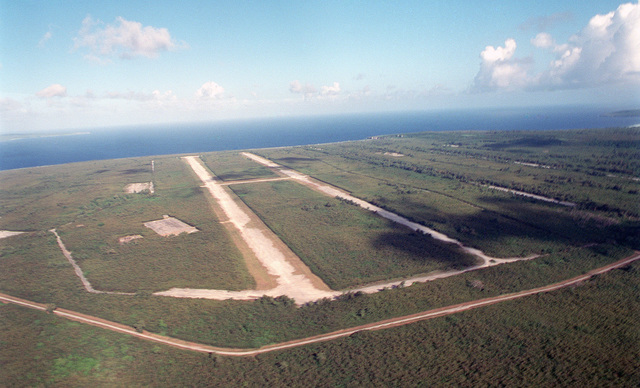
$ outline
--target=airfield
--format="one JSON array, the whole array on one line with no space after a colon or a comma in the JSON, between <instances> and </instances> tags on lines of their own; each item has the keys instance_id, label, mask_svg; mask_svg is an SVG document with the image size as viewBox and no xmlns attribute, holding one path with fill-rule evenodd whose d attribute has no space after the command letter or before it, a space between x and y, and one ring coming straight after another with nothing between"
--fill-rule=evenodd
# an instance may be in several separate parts
<instances>
[{"instance_id":1,"label":"airfield","mask_svg":"<svg viewBox=\"0 0 640 388\"><path fill-rule=\"evenodd\" d=\"M638 187L637 128L606 131L552 131L496 133L485 132L437 133L382 137L356 142L202 154L145 157L2 172L2 190L0 299L62 317L179 348L220 355L256 356L272 352L286 358L289 349L336 341L359 341L361 333L385 329L412 332L430 322L517 301L528 306L544 295L589 290L597 300L597 291L588 284L599 284L610 278L619 280L612 294L631 297L624 288L637 275ZM623 329L630 318L619 311L601 318L621 319Z\"/></svg>"}]
</instances>

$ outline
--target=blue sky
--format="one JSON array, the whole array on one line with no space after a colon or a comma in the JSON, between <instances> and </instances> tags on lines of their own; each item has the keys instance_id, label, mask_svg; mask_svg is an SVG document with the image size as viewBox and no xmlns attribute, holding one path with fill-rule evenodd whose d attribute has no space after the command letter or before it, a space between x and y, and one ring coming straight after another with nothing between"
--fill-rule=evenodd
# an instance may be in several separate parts
<instances>
[{"instance_id":1,"label":"blue sky","mask_svg":"<svg viewBox=\"0 0 640 388\"><path fill-rule=\"evenodd\" d=\"M363 112L577 104L596 104L613 108L639 108L640 102L640 4L604 0L588 1L361 1L0 1L0 133L62 129L279 116Z\"/></svg>"}]
</instances>

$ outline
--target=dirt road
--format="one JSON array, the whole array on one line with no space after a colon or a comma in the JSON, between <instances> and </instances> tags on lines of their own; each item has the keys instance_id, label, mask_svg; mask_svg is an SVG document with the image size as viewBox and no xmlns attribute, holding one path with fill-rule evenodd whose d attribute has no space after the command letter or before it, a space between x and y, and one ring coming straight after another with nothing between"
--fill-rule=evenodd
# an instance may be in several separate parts
<instances>
[{"instance_id":1,"label":"dirt road","mask_svg":"<svg viewBox=\"0 0 640 388\"><path fill-rule=\"evenodd\" d=\"M259 354L296 347L319 342L327 341L351 335L357 332L368 330L380 330L453 314L460 312L540 293L553 291L582 282L594 276L629 264L640 259L640 252L635 252L632 256L573 278L564 281L533 289L459 304L377 322L296 340L266 346L256 349L240 349L222 348L176 339L147 332L140 333L129 327L124 325L64 309L56 309L53 313L61 317L133 336L147 340L183 349L229 356L253 356ZM4 294L0 294L0 301L19 305L43 311L47 308L44 304L29 301Z\"/></svg>"}]
</instances>

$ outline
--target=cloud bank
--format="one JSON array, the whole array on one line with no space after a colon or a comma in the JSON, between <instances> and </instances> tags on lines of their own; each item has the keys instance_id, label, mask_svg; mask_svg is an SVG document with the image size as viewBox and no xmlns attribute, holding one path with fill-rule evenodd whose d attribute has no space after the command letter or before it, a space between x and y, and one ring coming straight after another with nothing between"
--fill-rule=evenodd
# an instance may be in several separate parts
<instances>
[{"instance_id":1,"label":"cloud bank","mask_svg":"<svg viewBox=\"0 0 640 388\"><path fill-rule=\"evenodd\" d=\"M85 48L89 50L88 59L101 60L116 55L122 58L129 59L137 57L155 58L162 52L176 49L182 46L173 39L167 29L148 26L143 27L141 23L127 20L121 17L117 18L115 24L104 24L88 16L83 20L81 28L74 40L74 49Z\"/></svg>"},{"instance_id":2,"label":"cloud bank","mask_svg":"<svg viewBox=\"0 0 640 388\"><path fill-rule=\"evenodd\" d=\"M487 46L480 54L481 64L471 89L476 92L498 90L531 89L563 89L589 87L615 83L640 83L640 3L627 3L621 5L614 11L601 15L595 15L580 32L570 37L565 44L557 44L551 35L545 32L539 33L531 40L531 44L538 49L547 50L555 55L555 59L548 64L546 70L535 74L531 73L532 58L521 59L515 56L517 45L514 39L507 39L502 47Z\"/></svg>"}]
</instances>

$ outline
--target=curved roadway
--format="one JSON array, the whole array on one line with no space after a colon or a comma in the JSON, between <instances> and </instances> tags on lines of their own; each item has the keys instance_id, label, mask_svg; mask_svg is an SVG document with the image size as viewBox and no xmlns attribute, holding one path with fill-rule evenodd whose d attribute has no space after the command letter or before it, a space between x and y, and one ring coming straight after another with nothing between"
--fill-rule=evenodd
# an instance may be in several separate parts
<instances>
[{"instance_id":1,"label":"curved roadway","mask_svg":"<svg viewBox=\"0 0 640 388\"><path fill-rule=\"evenodd\" d=\"M236 349L216 347L177 339L146 332L141 333L128 326L65 309L57 309L52 313L65 318L133 336L147 340L172 346L183 349L229 356L252 356L263 353L291 348L324 341L345 337L360 331L371 330L379 330L408 324L419 321L440 317L497 303L540 293L552 291L579 283L592 277L629 264L640 259L640 252L635 252L634 255L591 271L587 273L564 281L541 287L509 294L467 302L404 316L398 317L319 335L266 346L256 349ZM46 311L46 305L0 293L0 301L7 303L12 303L39 310Z\"/></svg>"}]
</instances>

